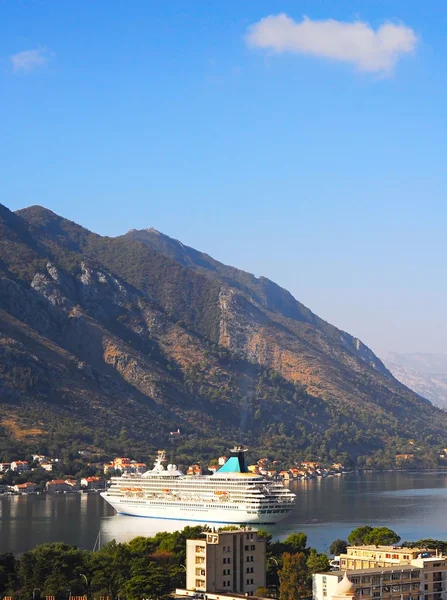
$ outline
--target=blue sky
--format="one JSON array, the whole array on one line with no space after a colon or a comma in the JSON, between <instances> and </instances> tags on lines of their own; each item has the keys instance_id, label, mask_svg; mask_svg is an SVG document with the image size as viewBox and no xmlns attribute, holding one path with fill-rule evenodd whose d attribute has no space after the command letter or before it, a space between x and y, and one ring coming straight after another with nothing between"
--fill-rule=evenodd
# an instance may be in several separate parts
<instances>
[{"instance_id":1,"label":"blue sky","mask_svg":"<svg viewBox=\"0 0 447 600\"><path fill-rule=\"evenodd\" d=\"M1 202L13 209L39 203L102 234L117 235L131 228L154 227L225 262L277 281L322 317L362 339L376 351L447 352L446 293L446 199L447 13L444 2L423 3L412 0L340 1L153 1L80 3L75 2L0 2L0 152ZM379 29L388 23L392 30Z\"/></svg>"}]
</instances>

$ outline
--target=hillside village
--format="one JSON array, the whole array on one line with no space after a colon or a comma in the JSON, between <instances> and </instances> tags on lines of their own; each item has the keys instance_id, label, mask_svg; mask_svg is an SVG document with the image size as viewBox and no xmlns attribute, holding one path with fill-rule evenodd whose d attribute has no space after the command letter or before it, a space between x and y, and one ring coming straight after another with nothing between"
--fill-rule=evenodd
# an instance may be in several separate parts
<instances>
[{"instance_id":1,"label":"hillside village","mask_svg":"<svg viewBox=\"0 0 447 600\"><path fill-rule=\"evenodd\" d=\"M80 460L78 464L79 470L75 473L66 473L66 466L61 459L39 454L32 455L30 461L17 459L10 462L0 462L0 493L28 494L41 492L54 493L62 493L105 490L109 479L114 476L129 475L141 475L149 469L148 464L128 457L116 457L110 461L97 460L96 449L88 448L79 451ZM284 481L305 480L321 477L340 476L348 471L341 462L326 466L317 461L303 461L288 469L281 468L281 462L265 457L248 466L249 471L270 478L277 478ZM206 466L196 463L186 467L185 472L188 476L211 475L227 462L227 456L221 456L213 460ZM53 473L57 476L52 478Z\"/></svg>"}]
</instances>

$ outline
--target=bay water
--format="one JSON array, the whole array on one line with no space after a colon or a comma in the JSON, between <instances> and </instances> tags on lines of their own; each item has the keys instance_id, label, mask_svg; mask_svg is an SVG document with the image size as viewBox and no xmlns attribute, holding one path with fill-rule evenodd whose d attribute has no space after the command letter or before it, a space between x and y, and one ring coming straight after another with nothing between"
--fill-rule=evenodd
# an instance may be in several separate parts
<instances>
[{"instance_id":1,"label":"bay water","mask_svg":"<svg viewBox=\"0 0 447 600\"><path fill-rule=\"evenodd\" d=\"M303 531L308 535L308 543L320 551L327 551L330 544L336 538L346 539L352 529L358 525L387 526L395 530L403 540L415 540L423 538L447 539L447 472L386 472L357 474L290 483L290 488L298 495L295 509L284 521L275 526L261 527L270 531L275 539L283 539L292 532ZM176 521L120 516L97 494L44 494L25 496L0 496L0 552L22 553L41 543L60 541L92 550L99 535L102 544L112 540L127 541L139 535L153 536L160 531L176 531L191 523Z\"/></svg>"}]
</instances>

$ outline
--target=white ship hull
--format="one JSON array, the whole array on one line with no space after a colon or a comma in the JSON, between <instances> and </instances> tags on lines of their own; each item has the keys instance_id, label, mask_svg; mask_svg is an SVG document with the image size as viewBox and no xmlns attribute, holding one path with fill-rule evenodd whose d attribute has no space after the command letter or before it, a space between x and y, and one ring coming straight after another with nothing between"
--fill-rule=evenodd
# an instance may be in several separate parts
<instances>
[{"instance_id":1,"label":"white ship hull","mask_svg":"<svg viewBox=\"0 0 447 600\"><path fill-rule=\"evenodd\" d=\"M107 491L100 494L115 510L118 514L148 518L169 520L192 521L203 523L236 524L275 524L286 517L289 511L287 512L267 514L250 513L242 507L215 507L209 508L205 506L186 507L181 505L163 506L158 506L150 501L138 503L138 505L128 502L124 499L120 499L108 497Z\"/></svg>"},{"instance_id":2,"label":"white ship hull","mask_svg":"<svg viewBox=\"0 0 447 600\"><path fill-rule=\"evenodd\" d=\"M252 524L275 524L289 514L295 504L295 495L280 483L249 472L246 463L243 449L238 447L231 451L231 455L227 462L212 476L186 476L173 465L168 465L166 470L162 464L165 459L165 453L160 450L153 469L142 474L126 474L121 477L112 477L110 488L100 495L120 514L150 518L173 520L194 521L203 523Z\"/></svg>"}]
</instances>

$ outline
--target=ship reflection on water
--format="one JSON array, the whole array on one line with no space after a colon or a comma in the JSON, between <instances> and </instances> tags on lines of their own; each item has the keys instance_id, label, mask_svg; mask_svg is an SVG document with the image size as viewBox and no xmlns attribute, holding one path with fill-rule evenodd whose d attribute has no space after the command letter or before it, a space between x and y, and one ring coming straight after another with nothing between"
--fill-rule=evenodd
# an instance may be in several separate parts
<instances>
[{"instance_id":1,"label":"ship reflection on water","mask_svg":"<svg viewBox=\"0 0 447 600\"><path fill-rule=\"evenodd\" d=\"M128 542L138 536L152 537L161 532L173 532L181 530L188 526L193 527L200 525L206 525L206 523L200 523L193 521L186 521L145 518L121 515L115 515L101 519L101 545L114 540L121 542ZM226 526L224 524L212 524L217 528Z\"/></svg>"},{"instance_id":2,"label":"ship reflection on water","mask_svg":"<svg viewBox=\"0 0 447 600\"><path fill-rule=\"evenodd\" d=\"M152 537L161 532L173 532L181 530L186 527L209 526L207 527L218 529L222 527L228 527L229 523L208 523L204 522L163 519L138 517L121 515L116 515L102 518L100 528L101 546L113 540L120 542L128 542L137 536ZM265 530L272 534L274 538L282 539L296 530L296 526L293 522L288 524L288 519L277 525L259 525L253 524L253 528ZM238 527L241 525L234 525Z\"/></svg>"}]
</instances>

